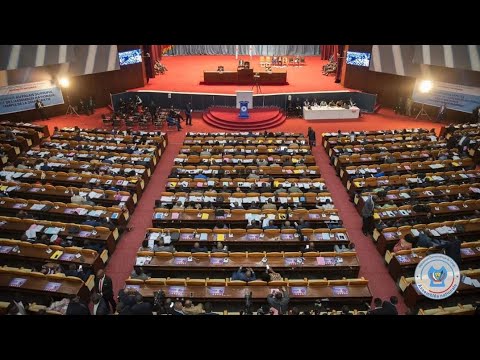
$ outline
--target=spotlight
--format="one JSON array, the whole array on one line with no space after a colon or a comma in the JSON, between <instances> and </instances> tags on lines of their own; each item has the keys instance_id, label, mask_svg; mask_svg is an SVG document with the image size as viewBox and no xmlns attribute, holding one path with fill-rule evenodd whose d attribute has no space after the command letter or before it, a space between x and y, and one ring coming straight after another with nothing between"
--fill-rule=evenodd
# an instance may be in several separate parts
<instances>
[{"instance_id":1,"label":"spotlight","mask_svg":"<svg viewBox=\"0 0 480 360\"><path fill-rule=\"evenodd\" d=\"M68 88L70 84L70 82L68 78L67 77L63 77L59 79L59 83L61 87L66 88Z\"/></svg>"},{"instance_id":2,"label":"spotlight","mask_svg":"<svg viewBox=\"0 0 480 360\"><path fill-rule=\"evenodd\" d=\"M419 91L422 93L426 93L431 92L429 91L433 88L433 84L432 81L428 80L424 80L420 82L419 87Z\"/></svg>"}]
</instances>

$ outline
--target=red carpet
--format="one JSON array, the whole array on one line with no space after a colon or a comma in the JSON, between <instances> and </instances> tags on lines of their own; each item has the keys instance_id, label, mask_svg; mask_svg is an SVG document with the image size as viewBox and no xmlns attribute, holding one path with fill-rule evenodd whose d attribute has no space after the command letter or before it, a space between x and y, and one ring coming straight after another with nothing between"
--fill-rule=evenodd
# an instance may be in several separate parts
<instances>
[{"instance_id":1,"label":"red carpet","mask_svg":"<svg viewBox=\"0 0 480 360\"><path fill-rule=\"evenodd\" d=\"M149 84L136 90L193 92L206 93L233 94L238 90L252 90L252 85L199 85L203 78L203 71L208 70L216 70L219 65L223 65L226 70L236 70L238 62L234 56L227 56L214 55L210 56L169 56L162 58L162 63L167 67L168 71L163 75L157 75L155 79L150 79ZM347 90L342 85L334 83L335 77L334 75L326 76L322 75L322 66L329 62L326 60L321 60L320 56L310 56L306 58L306 65L298 67L291 66L287 67L287 81L290 85L262 85L261 88L263 94L302 92ZM247 56L241 56L238 58L250 62L253 69L260 69L259 60L259 56L254 56L252 60Z\"/></svg>"},{"instance_id":2,"label":"red carpet","mask_svg":"<svg viewBox=\"0 0 480 360\"><path fill-rule=\"evenodd\" d=\"M133 268L136 252L144 237L146 228L151 227L151 219L153 212L154 201L164 188L167 176L172 166L174 157L177 155L187 131L204 132L214 132L219 130L201 120L201 114L197 113L193 116L193 127L184 127L182 131L168 131L169 143L130 221L134 227L133 231L124 234L117 244L117 249L111 257L107 267L107 274L113 278L115 293L124 286L124 282ZM369 279L369 284L373 297L379 297L385 299L392 295L396 295L400 301L398 307L400 313L404 313L406 308L396 286L388 273L383 259L376 250L371 239L364 236L361 231L361 219L349 200L345 189L329 163L328 158L323 148L319 145L312 151L315 157L337 208L350 236L355 243L361 266L360 276ZM341 121L309 122L302 119L289 118L274 131L297 132L307 133L307 127L311 127L316 131L318 144L322 133L343 130L353 131L384 129L399 129L416 127L435 128L438 134L441 124L417 120L403 116L398 116L389 109L381 108L378 114L363 114L361 118L350 121ZM77 117L63 116L40 122L48 124L52 132L54 126L75 126L93 128L104 128L99 114L108 112L108 107L96 111L95 115Z\"/></svg>"},{"instance_id":3,"label":"red carpet","mask_svg":"<svg viewBox=\"0 0 480 360\"><path fill-rule=\"evenodd\" d=\"M235 131L255 131L273 128L281 125L286 119L286 117L279 108L254 109L250 109L249 112L250 117L247 119L242 119L238 118L239 110L234 108L228 108L214 107L205 112L202 117L205 122L213 127Z\"/></svg>"}]
</instances>

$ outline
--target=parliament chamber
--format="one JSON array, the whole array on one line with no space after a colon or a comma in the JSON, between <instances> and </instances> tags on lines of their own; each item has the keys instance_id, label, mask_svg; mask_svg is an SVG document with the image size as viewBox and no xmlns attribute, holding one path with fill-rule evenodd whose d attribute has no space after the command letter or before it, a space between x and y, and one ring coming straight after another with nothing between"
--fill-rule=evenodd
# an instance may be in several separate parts
<instances>
[{"instance_id":1,"label":"parliament chamber","mask_svg":"<svg viewBox=\"0 0 480 360\"><path fill-rule=\"evenodd\" d=\"M228 47L229 54L203 55L204 47L189 59L193 47L150 45L137 45L161 64L163 71L150 76L145 57L138 59L137 46L117 46L118 68L91 74L76 74L78 101L72 99L47 106L0 113L0 315L333 315L470 315L478 313L480 294L480 179L479 162L480 128L477 121L448 109L447 119L425 120L394 109L385 91L372 105L345 86L364 76L381 93L384 84L365 69L361 71L338 56L336 50L374 52L375 46L336 46L333 54L326 45L287 46L265 50L258 44L256 56L244 48ZM281 125L249 130L239 129L225 130L205 122L202 116L213 106L232 107L236 91L258 85L272 97L254 101L255 108L278 107L283 118ZM315 115L311 105L332 102L335 94L343 107L335 108L335 115ZM339 62L338 84L334 78L322 75L322 67ZM456 287L447 297L430 295L450 282ZM107 82L123 85L113 94L103 92ZM314 93L301 81L303 75L312 83L320 84ZM183 84L190 65L196 72ZM59 87L65 98L74 91ZM287 117L289 107L298 112ZM213 86L215 94L203 86ZM379 99L388 103L380 108ZM306 104L296 98L300 93Z\"/></svg>"}]
</instances>

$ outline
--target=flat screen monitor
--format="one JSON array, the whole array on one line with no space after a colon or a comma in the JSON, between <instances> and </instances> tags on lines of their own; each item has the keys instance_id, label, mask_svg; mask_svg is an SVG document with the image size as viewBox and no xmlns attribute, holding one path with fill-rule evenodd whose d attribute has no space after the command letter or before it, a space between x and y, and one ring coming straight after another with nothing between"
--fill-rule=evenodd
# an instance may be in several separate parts
<instances>
[{"instance_id":1,"label":"flat screen monitor","mask_svg":"<svg viewBox=\"0 0 480 360\"><path fill-rule=\"evenodd\" d=\"M365 67L369 67L370 60L371 56L371 53L365 52L359 52L347 51L346 62L349 65L361 66Z\"/></svg>"},{"instance_id":2,"label":"flat screen monitor","mask_svg":"<svg viewBox=\"0 0 480 360\"><path fill-rule=\"evenodd\" d=\"M141 49L137 49L133 50L127 51L117 53L119 56L120 66L123 66L132 64L141 63L142 62Z\"/></svg>"}]
</instances>

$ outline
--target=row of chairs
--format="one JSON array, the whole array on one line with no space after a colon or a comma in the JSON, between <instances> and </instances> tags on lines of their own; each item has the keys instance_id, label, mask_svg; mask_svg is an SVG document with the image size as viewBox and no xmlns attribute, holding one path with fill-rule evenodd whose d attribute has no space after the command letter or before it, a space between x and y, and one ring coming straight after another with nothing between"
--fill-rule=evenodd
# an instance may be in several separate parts
<instances>
[{"instance_id":1,"label":"row of chairs","mask_svg":"<svg viewBox=\"0 0 480 360\"><path fill-rule=\"evenodd\" d=\"M256 280L247 282L240 280L232 280L228 278L224 279L212 279L208 278L204 279L178 278L152 278L145 280L128 278L126 281L126 285L135 285L146 286L153 285L168 286L172 285L183 286L261 286L287 286L291 287L302 286L323 287L330 286L367 286L369 281L363 278L351 279L329 280L325 278L323 279L310 279L306 278L302 279L291 279L285 278L282 280L275 280L267 282L262 280Z\"/></svg>"},{"instance_id":2,"label":"row of chairs","mask_svg":"<svg viewBox=\"0 0 480 360\"><path fill-rule=\"evenodd\" d=\"M278 258L307 257L356 257L356 252L344 252L340 254L335 252L325 252L311 251L302 253L298 251L287 251L269 252L265 251L261 252L251 252L247 251L243 252L230 252L227 254L223 252L198 252L194 253L188 252L178 251L173 254L169 252L140 251L136 252L138 257L153 257L155 256L163 258L184 257L209 258L211 257L232 258L242 259L243 258Z\"/></svg>"}]
</instances>

